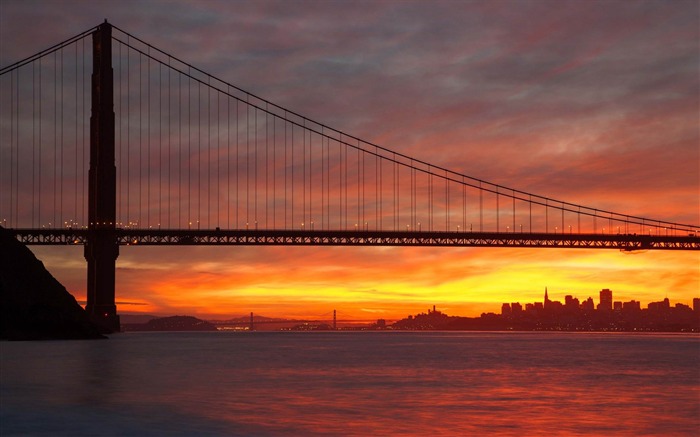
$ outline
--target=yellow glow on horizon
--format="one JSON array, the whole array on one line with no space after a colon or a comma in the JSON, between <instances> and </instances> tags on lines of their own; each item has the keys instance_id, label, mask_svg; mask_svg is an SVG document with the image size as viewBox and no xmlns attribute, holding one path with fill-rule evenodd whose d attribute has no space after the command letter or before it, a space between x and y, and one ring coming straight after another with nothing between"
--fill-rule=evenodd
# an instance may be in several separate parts
<instances>
[{"instance_id":1,"label":"yellow glow on horizon","mask_svg":"<svg viewBox=\"0 0 700 437\"><path fill-rule=\"evenodd\" d=\"M426 310L434 305L451 315L477 316L483 312L499 312L503 302L541 302L547 286L551 300L564 300L564 296L570 294L582 300L591 297L597 302L601 288L612 288L615 300L639 300L644 305L668 297L674 302L690 304L700 288L700 257L695 253L654 251L632 254L610 251L576 250L408 248L374 251L369 248L289 248L284 261L276 259L282 249L257 248L248 252L256 256L243 260L194 261L164 275L149 278L149 263L128 262L143 273L132 270L121 287L121 300L131 300L129 289L144 290L153 307L143 307L167 313L177 312L223 317L250 313L279 317L294 315L313 316L337 309L342 312L370 318L380 314L384 318L395 319Z\"/></svg>"}]
</instances>

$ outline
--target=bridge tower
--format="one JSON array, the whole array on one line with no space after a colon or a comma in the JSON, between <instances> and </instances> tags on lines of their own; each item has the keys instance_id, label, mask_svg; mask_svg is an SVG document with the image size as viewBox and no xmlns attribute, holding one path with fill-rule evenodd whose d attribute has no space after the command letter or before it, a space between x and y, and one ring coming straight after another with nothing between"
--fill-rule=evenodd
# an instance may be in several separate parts
<instances>
[{"instance_id":1,"label":"bridge tower","mask_svg":"<svg viewBox=\"0 0 700 437\"><path fill-rule=\"evenodd\" d=\"M90 163L88 181L88 235L84 253L87 263L87 301L86 310L93 321L108 331L116 332L121 329L115 301L115 268L119 250L116 238L116 178L115 155L115 118L113 104L113 76L112 61L111 26L106 20L93 33L93 58L92 91L90 127Z\"/></svg>"},{"instance_id":2,"label":"bridge tower","mask_svg":"<svg viewBox=\"0 0 700 437\"><path fill-rule=\"evenodd\" d=\"M333 313L333 330L337 330L337 326L336 311L334 308Z\"/></svg>"}]
</instances>

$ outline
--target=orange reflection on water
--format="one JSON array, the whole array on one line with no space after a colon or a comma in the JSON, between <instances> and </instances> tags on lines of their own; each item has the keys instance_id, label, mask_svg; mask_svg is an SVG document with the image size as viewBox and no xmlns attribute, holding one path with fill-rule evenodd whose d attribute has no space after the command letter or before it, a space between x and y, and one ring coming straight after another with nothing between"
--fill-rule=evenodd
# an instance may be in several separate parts
<instances>
[{"instance_id":1,"label":"orange reflection on water","mask_svg":"<svg viewBox=\"0 0 700 437\"><path fill-rule=\"evenodd\" d=\"M700 425L697 397L700 392L700 377L696 371L700 358L696 353L699 336L665 337L587 334L391 333L278 333L228 337L227 360L197 366L197 372L186 372L186 382L153 401L186 406L188 413L227 423L253 434L336 435L483 435L594 435L609 434L682 435Z\"/></svg>"}]
</instances>

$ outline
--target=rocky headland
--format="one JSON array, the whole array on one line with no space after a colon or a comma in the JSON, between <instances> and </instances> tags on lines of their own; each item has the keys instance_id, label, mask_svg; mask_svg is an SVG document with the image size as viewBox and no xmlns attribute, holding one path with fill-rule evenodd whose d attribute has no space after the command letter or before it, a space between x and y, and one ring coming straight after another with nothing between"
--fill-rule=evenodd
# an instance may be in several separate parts
<instances>
[{"instance_id":1,"label":"rocky headland","mask_svg":"<svg viewBox=\"0 0 700 437\"><path fill-rule=\"evenodd\" d=\"M0 226L0 339L11 340L95 339L106 338L100 330L89 319L88 315L71 294L51 274L26 246L21 243L7 230Z\"/></svg>"}]
</instances>

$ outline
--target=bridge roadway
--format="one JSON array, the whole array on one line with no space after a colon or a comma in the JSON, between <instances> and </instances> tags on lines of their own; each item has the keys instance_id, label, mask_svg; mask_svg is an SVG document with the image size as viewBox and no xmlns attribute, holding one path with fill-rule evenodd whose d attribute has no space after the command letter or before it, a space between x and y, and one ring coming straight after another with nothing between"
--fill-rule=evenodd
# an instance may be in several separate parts
<instances>
[{"instance_id":1,"label":"bridge roadway","mask_svg":"<svg viewBox=\"0 0 700 437\"><path fill-rule=\"evenodd\" d=\"M683 236L665 235L614 234L538 233L452 232L398 231L263 230L137 229L120 228L112 229L40 229L16 228L10 230L20 242L29 245L85 245L91 233L112 233L118 245L166 246L189 245L214 246L221 245L283 245L306 246L431 246L456 247L560 248L617 249L625 251L646 250L700 250L700 236L693 234Z\"/></svg>"}]
</instances>

